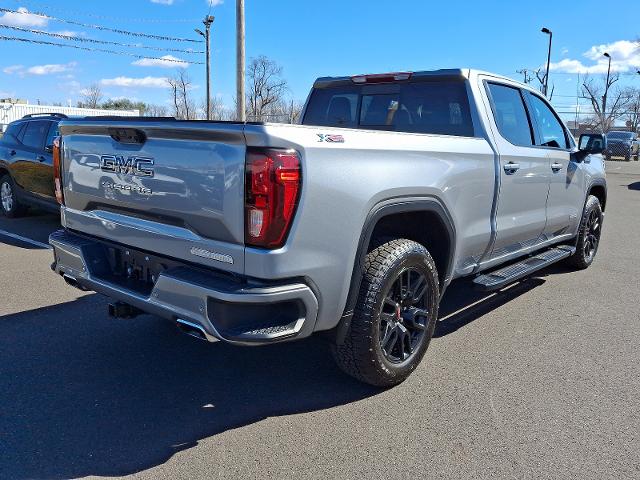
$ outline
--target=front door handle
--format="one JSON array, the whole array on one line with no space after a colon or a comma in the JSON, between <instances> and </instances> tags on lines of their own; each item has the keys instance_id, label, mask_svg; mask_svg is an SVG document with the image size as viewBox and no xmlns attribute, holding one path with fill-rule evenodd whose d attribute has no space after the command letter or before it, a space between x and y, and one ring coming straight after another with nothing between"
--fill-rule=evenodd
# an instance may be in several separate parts
<instances>
[{"instance_id":1,"label":"front door handle","mask_svg":"<svg viewBox=\"0 0 640 480\"><path fill-rule=\"evenodd\" d=\"M12 150L9 152L10 156L14 156L18 153L14 150Z\"/></svg>"},{"instance_id":2,"label":"front door handle","mask_svg":"<svg viewBox=\"0 0 640 480\"><path fill-rule=\"evenodd\" d=\"M45 156L40 155L35 158L40 162L44 162L46 160Z\"/></svg>"},{"instance_id":3,"label":"front door handle","mask_svg":"<svg viewBox=\"0 0 640 480\"><path fill-rule=\"evenodd\" d=\"M563 167L563 165L559 163L553 163L551 166L553 172L556 173L560 171Z\"/></svg>"},{"instance_id":4,"label":"front door handle","mask_svg":"<svg viewBox=\"0 0 640 480\"><path fill-rule=\"evenodd\" d=\"M515 173L520 169L520 165L516 163L510 162L506 164L503 166L504 170L507 175L511 175Z\"/></svg>"}]
</instances>

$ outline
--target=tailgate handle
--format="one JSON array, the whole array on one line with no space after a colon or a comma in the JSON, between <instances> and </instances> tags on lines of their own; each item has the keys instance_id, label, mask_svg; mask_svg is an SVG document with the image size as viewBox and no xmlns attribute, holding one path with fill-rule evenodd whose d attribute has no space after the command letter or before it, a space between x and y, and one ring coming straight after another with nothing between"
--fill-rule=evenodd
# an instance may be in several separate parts
<instances>
[{"instance_id":1,"label":"tailgate handle","mask_svg":"<svg viewBox=\"0 0 640 480\"><path fill-rule=\"evenodd\" d=\"M144 144L146 140L146 134L141 130L136 129L132 128L109 128L108 131L111 138L117 142L127 144Z\"/></svg>"}]
</instances>

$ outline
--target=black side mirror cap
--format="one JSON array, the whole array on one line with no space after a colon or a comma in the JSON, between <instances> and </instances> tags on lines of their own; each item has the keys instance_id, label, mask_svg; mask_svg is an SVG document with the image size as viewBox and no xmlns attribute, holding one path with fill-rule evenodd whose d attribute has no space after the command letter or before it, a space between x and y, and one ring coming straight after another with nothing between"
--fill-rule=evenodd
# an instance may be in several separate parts
<instances>
[{"instance_id":1,"label":"black side mirror cap","mask_svg":"<svg viewBox=\"0 0 640 480\"><path fill-rule=\"evenodd\" d=\"M606 148L607 144L607 140L604 134L589 133L580 135L578 145L579 150L588 154L598 154L603 152Z\"/></svg>"}]
</instances>

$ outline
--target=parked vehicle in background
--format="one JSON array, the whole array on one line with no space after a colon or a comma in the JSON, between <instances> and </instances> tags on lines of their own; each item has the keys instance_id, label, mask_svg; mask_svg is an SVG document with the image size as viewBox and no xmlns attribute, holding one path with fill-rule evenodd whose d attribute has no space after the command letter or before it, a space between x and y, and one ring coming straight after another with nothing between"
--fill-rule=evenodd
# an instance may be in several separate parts
<instances>
[{"instance_id":1,"label":"parked vehicle in background","mask_svg":"<svg viewBox=\"0 0 640 480\"><path fill-rule=\"evenodd\" d=\"M497 290L561 259L578 270L590 266L598 250L606 198L602 135L582 135L578 146L547 100L533 89L504 77L468 69L317 79L299 125L108 118L65 120L59 125L63 140L55 153L63 229L49 237L54 250L53 270L73 286L113 297L109 312L116 317L132 317L146 311L173 321L186 333L208 341L221 340L240 345L257 345L299 339L321 331L331 340L335 360L345 372L366 383L391 387L407 378L424 356L437 323L439 301L451 280L472 275L479 290Z\"/></svg>"},{"instance_id":2,"label":"parked vehicle in background","mask_svg":"<svg viewBox=\"0 0 640 480\"><path fill-rule=\"evenodd\" d=\"M34 114L10 123L0 141L0 208L3 215L12 218L22 215L29 206L34 206L54 212L59 212L59 206L55 199L53 179L53 139L59 135L58 124L66 116L59 114Z\"/></svg>"},{"instance_id":3,"label":"parked vehicle in background","mask_svg":"<svg viewBox=\"0 0 640 480\"><path fill-rule=\"evenodd\" d=\"M606 134L607 140L607 145L604 154L606 159L609 160L613 157L622 157L627 161L635 160L638 161L640 156L640 143L638 139L638 134L634 132L622 131L611 131Z\"/></svg>"}]
</instances>

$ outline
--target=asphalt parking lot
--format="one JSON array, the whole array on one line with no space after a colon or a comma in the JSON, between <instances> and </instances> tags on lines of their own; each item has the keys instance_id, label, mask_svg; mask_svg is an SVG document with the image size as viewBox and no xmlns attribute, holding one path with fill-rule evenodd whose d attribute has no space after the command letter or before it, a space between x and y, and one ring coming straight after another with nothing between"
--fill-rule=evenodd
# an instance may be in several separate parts
<instances>
[{"instance_id":1,"label":"asphalt parking lot","mask_svg":"<svg viewBox=\"0 0 640 480\"><path fill-rule=\"evenodd\" d=\"M241 349L218 343L209 345L181 334L171 324L147 315L127 322L108 319L105 298L70 288L50 271L51 252L44 247L49 233L57 228L57 217L38 213L15 221L0 219L0 479L116 477L159 479L234 478L573 478L577 479L640 478L640 290L640 163L611 162L608 166L609 196L603 238L596 262L588 271L572 272L556 266L497 295L478 295L464 282L453 285L444 300L439 326L425 361L407 382L386 392L358 384L339 372L328 356L326 345L319 339L254 349Z\"/></svg>"}]
</instances>

